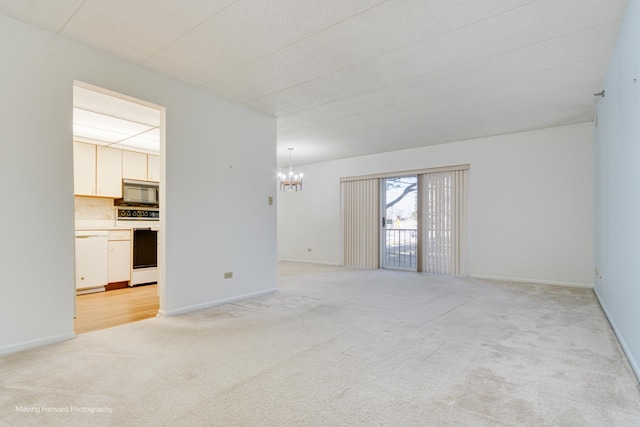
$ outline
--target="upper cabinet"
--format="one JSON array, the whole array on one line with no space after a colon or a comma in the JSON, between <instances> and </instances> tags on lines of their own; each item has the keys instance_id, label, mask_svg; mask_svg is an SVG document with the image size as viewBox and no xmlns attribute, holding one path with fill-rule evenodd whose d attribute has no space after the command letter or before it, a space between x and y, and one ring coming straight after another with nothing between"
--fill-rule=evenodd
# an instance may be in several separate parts
<instances>
[{"instance_id":1,"label":"upper cabinet","mask_svg":"<svg viewBox=\"0 0 640 427\"><path fill-rule=\"evenodd\" d=\"M130 179L153 181L159 181L159 156L137 152L122 150L123 178Z\"/></svg>"},{"instance_id":2,"label":"upper cabinet","mask_svg":"<svg viewBox=\"0 0 640 427\"><path fill-rule=\"evenodd\" d=\"M111 148L78 142L74 142L74 194L79 195L118 198L122 197L122 157L121 150Z\"/></svg>"},{"instance_id":3,"label":"upper cabinet","mask_svg":"<svg viewBox=\"0 0 640 427\"><path fill-rule=\"evenodd\" d=\"M143 180L147 180L147 154L138 152L126 151L122 151L122 177L128 179Z\"/></svg>"},{"instance_id":4,"label":"upper cabinet","mask_svg":"<svg viewBox=\"0 0 640 427\"><path fill-rule=\"evenodd\" d=\"M74 195L116 198L122 198L122 178L153 181L159 182L159 156L79 142L74 142Z\"/></svg>"},{"instance_id":5,"label":"upper cabinet","mask_svg":"<svg viewBox=\"0 0 640 427\"><path fill-rule=\"evenodd\" d=\"M147 167L147 180L159 182L160 180L160 174L159 155L152 155L150 154L146 156L148 160Z\"/></svg>"},{"instance_id":6,"label":"upper cabinet","mask_svg":"<svg viewBox=\"0 0 640 427\"><path fill-rule=\"evenodd\" d=\"M96 169L96 196L105 197L122 198L122 151L117 149L101 146L97 146Z\"/></svg>"},{"instance_id":7,"label":"upper cabinet","mask_svg":"<svg viewBox=\"0 0 640 427\"><path fill-rule=\"evenodd\" d=\"M79 195L83 195L96 196L96 145L74 142L73 156L74 162L74 194Z\"/></svg>"}]
</instances>

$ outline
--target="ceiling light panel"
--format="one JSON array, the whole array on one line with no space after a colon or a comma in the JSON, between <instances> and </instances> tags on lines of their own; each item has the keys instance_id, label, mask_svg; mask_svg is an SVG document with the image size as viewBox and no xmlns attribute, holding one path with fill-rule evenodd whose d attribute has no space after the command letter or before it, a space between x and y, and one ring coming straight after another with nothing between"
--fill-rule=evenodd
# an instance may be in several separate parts
<instances>
[{"instance_id":1,"label":"ceiling light panel","mask_svg":"<svg viewBox=\"0 0 640 427\"><path fill-rule=\"evenodd\" d=\"M159 128L155 128L148 131L138 135L136 137L145 139L153 141L159 143L160 137L160 132Z\"/></svg>"},{"instance_id":2,"label":"ceiling light panel","mask_svg":"<svg viewBox=\"0 0 640 427\"><path fill-rule=\"evenodd\" d=\"M157 128L160 124L160 114L157 109L109 95L78 86L74 86L74 107L85 110L127 120Z\"/></svg>"},{"instance_id":3,"label":"ceiling light panel","mask_svg":"<svg viewBox=\"0 0 640 427\"><path fill-rule=\"evenodd\" d=\"M146 132L120 141L116 144L112 145L112 147L128 150L144 151L150 153L158 154L160 146L160 132L157 127Z\"/></svg>"},{"instance_id":4,"label":"ceiling light panel","mask_svg":"<svg viewBox=\"0 0 640 427\"><path fill-rule=\"evenodd\" d=\"M73 108L73 122L76 124L97 129L108 130L112 132L125 135L129 137L134 136L152 129L150 126L123 119L77 108Z\"/></svg>"},{"instance_id":5,"label":"ceiling light panel","mask_svg":"<svg viewBox=\"0 0 640 427\"><path fill-rule=\"evenodd\" d=\"M156 153L160 152L159 151L159 142L150 139L138 137L132 137L121 141L117 144L111 146L124 149L128 149L132 148L137 149L142 149Z\"/></svg>"},{"instance_id":6,"label":"ceiling light panel","mask_svg":"<svg viewBox=\"0 0 640 427\"><path fill-rule=\"evenodd\" d=\"M120 141L129 137L129 135L124 134L115 132L110 130L97 128L73 123L73 133L74 137L86 138L97 141L103 141L109 143L114 143Z\"/></svg>"}]
</instances>

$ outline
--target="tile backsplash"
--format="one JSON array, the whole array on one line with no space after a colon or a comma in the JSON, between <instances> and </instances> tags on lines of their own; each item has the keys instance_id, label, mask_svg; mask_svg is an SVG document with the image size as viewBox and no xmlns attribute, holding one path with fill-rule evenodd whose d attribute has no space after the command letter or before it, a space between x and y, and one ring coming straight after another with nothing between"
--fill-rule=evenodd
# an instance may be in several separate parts
<instances>
[{"instance_id":1,"label":"tile backsplash","mask_svg":"<svg viewBox=\"0 0 640 427\"><path fill-rule=\"evenodd\" d=\"M115 220L114 200L107 198L90 197L74 196L74 202L75 220Z\"/></svg>"}]
</instances>

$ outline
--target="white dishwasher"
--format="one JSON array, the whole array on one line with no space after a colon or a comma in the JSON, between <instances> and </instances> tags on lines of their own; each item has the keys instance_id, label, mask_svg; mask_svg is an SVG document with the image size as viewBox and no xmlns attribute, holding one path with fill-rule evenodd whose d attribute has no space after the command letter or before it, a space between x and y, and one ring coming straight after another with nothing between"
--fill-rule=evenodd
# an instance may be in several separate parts
<instances>
[{"instance_id":1,"label":"white dishwasher","mask_svg":"<svg viewBox=\"0 0 640 427\"><path fill-rule=\"evenodd\" d=\"M108 282L108 232L101 230L76 230L75 235L75 269L76 275L75 279L77 294L105 291L105 286Z\"/></svg>"}]
</instances>

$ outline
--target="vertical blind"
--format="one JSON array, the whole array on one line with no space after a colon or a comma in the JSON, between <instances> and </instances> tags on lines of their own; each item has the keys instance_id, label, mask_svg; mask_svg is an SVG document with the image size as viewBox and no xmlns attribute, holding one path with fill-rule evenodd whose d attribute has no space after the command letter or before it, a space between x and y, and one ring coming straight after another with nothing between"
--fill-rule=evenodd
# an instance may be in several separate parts
<instances>
[{"instance_id":1,"label":"vertical blind","mask_svg":"<svg viewBox=\"0 0 640 427\"><path fill-rule=\"evenodd\" d=\"M419 269L424 272L437 274L468 275L467 238L467 192L468 170L454 170L445 172L429 173L419 175L420 206L421 229L420 260Z\"/></svg>"},{"instance_id":2,"label":"vertical blind","mask_svg":"<svg viewBox=\"0 0 640 427\"><path fill-rule=\"evenodd\" d=\"M468 166L460 166L418 171L418 178L418 271L435 274L468 275L467 222L467 210ZM386 176L378 175L358 178L344 178L341 182L343 257L343 265L357 267L380 268L381 221L380 208L380 181ZM389 176L402 176L397 174Z\"/></svg>"},{"instance_id":3,"label":"vertical blind","mask_svg":"<svg viewBox=\"0 0 640 427\"><path fill-rule=\"evenodd\" d=\"M381 220L379 199L380 195L379 184L379 179L375 178L341 182L342 225L343 241L343 265L356 267L379 268L380 250L379 224Z\"/></svg>"}]
</instances>

